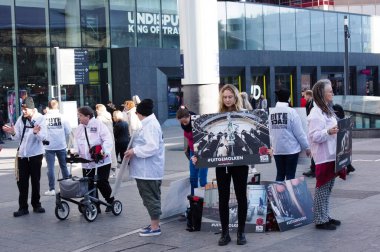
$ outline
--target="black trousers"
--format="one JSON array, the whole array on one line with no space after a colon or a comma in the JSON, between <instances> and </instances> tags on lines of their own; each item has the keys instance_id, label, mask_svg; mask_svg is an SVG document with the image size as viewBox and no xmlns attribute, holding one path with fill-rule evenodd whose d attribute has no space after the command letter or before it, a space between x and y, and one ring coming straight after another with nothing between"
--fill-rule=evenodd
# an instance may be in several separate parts
<instances>
[{"instance_id":1,"label":"black trousers","mask_svg":"<svg viewBox=\"0 0 380 252\"><path fill-rule=\"evenodd\" d=\"M128 143L125 144L121 143L115 143L115 147L116 157L117 159L120 153L120 158L122 163L123 157L124 159L124 154L127 149L128 145Z\"/></svg>"},{"instance_id":2,"label":"black trousers","mask_svg":"<svg viewBox=\"0 0 380 252\"><path fill-rule=\"evenodd\" d=\"M108 202L106 203L112 203L114 199L110 198L112 191L108 180L110 173L111 164L108 164L97 168L97 187L106 201ZM95 168L91 169L82 169L83 177L87 177L94 178L95 174ZM88 189L91 190L94 188L94 183L91 179L89 182ZM96 194L95 197L98 197L98 194L96 190Z\"/></svg>"},{"instance_id":3,"label":"black trousers","mask_svg":"<svg viewBox=\"0 0 380 252\"><path fill-rule=\"evenodd\" d=\"M230 190L231 178L232 178L234 186L235 193L238 205L238 232L244 232L247 213L247 188L248 170L248 166L233 166L225 168L223 167L216 168L216 175L218 188L219 198L219 212L222 229L224 232L229 230L229 210Z\"/></svg>"},{"instance_id":4,"label":"black trousers","mask_svg":"<svg viewBox=\"0 0 380 252\"><path fill-rule=\"evenodd\" d=\"M41 207L40 198L40 184L41 170L43 155L39 155L27 158L18 158L19 172L19 180L17 184L19 191L19 209L28 209L29 180L29 177L31 180L31 185L32 191L31 200L31 204L34 208Z\"/></svg>"}]
</instances>

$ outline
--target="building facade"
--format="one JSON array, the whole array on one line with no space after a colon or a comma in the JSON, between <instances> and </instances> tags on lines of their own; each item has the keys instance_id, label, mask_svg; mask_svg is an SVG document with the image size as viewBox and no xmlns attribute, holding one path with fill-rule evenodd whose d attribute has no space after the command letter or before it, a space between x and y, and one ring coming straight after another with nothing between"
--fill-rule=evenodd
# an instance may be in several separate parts
<instances>
[{"instance_id":1,"label":"building facade","mask_svg":"<svg viewBox=\"0 0 380 252\"><path fill-rule=\"evenodd\" d=\"M181 76L179 41L179 21L176 0L0 0L0 98L3 122L13 122L20 111L19 102L27 95L34 98L38 108L42 111L49 98L54 97L55 75L54 47L87 49L89 53L89 82L83 85L64 85L61 90L62 100L77 101L78 106L105 103L110 99L118 106L135 94L143 98L152 98L156 103L155 113L161 121L173 116L179 104L183 103L181 92ZM380 39L376 31L380 26L379 17L373 16L245 2L218 2L219 17L217 21L219 26L220 68L221 83L233 83L241 90L250 93L254 85L258 85L271 104L275 103L274 91L283 86L291 89L293 105L298 106L301 90L310 88L317 79L328 78L332 80L336 94L342 94L344 45L343 16L348 15L351 35L350 40L350 95L379 95Z\"/></svg>"}]
</instances>

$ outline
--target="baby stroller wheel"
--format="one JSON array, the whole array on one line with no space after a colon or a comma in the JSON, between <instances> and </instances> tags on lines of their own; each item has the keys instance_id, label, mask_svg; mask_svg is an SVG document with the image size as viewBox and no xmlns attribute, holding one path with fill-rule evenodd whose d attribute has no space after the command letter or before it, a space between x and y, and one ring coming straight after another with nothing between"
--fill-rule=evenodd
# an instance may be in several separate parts
<instances>
[{"instance_id":1,"label":"baby stroller wheel","mask_svg":"<svg viewBox=\"0 0 380 252\"><path fill-rule=\"evenodd\" d=\"M68 203L64 201L61 201L61 207L58 205L56 205L55 210L55 214L57 218L61 220L65 220L68 216L70 211L70 208Z\"/></svg>"},{"instance_id":2,"label":"baby stroller wheel","mask_svg":"<svg viewBox=\"0 0 380 252\"><path fill-rule=\"evenodd\" d=\"M116 216L120 215L120 214L122 211L122 203L118 200L114 200L111 206L112 208L112 213Z\"/></svg>"},{"instance_id":3,"label":"baby stroller wheel","mask_svg":"<svg viewBox=\"0 0 380 252\"><path fill-rule=\"evenodd\" d=\"M85 206L84 213L84 218L89 222L93 222L96 218L98 214L97 208L95 204L91 202L89 205Z\"/></svg>"}]
</instances>

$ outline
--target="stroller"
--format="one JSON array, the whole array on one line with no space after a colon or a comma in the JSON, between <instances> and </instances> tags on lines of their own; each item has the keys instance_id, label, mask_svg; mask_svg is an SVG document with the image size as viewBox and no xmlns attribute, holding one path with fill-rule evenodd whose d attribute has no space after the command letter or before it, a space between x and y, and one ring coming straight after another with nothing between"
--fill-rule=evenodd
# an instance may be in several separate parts
<instances>
[{"instance_id":1,"label":"stroller","mask_svg":"<svg viewBox=\"0 0 380 252\"><path fill-rule=\"evenodd\" d=\"M111 208L114 215L117 216L122 212L122 203L118 200L114 200L112 204L110 204L101 200L96 197L97 185L97 167L93 178L89 177L85 177L81 178L77 177L64 178L58 179L60 188L60 192L56 194L56 201L55 214L57 218L61 220L65 220L68 216L70 212L70 208L67 201L78 205L79 212L83 214L84 218L89 222L93 222L97 218L98 212L97 205L101 204ZM66 160L70 165L70 170L71 172L73 163L88 163L92 161L81 158L70 153ZM94 188L89 191L88 188L88 184L90 181L94 181ZM83 198L78 201L72 198Z\"/></svg>"}]
</instances>

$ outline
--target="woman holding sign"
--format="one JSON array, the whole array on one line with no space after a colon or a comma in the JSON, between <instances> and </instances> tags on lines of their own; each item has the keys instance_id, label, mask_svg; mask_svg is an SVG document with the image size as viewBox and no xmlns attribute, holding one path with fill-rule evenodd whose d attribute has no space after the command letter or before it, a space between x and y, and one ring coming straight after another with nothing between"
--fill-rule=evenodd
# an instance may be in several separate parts
<instances>
[{"instance_id":1,"label":"woman holding sign","mask_svg":"<svg viewBox=\"0 0 380 252\"><path fill-rule=\"evenodd\" d=\"M237 245L243 245L247 242L244 231L247 213L247 189L248 169L247 165L238 166L217 167L215 172L217 180L219 199L219 212L222 229L222 233L218 243L219 246L227 245L231 240L229 233L229 208L230 190L231 178L232 178L238 206L238 220ZM243 111L241 99L239 92L236 87L230 84L226 84L221 89L219 95L219 112L221 113L228 112ZM198 159L193 155L192 161L195 163Z\"/></svg>"},{"instance_id":2,"label":"woman holding sign","mask_svg":"<svg viewBox=\"0 0 380 252\"><path fill-rule=\"evenodd\" d=\"M314 201L314 220L317 229L334 230L342 223L340 221L334 219L329 216L329 200L335 179L335 167L337 136L338 129L336 116L332 107L333 97L334 96L330 80L326 79L322 79L317 82L312 89L314 101L315 104L308 117L308 125L309 131L308 136L311 147L311 151L316 165L316 187Z\"/></svg>"}]
</instances>

